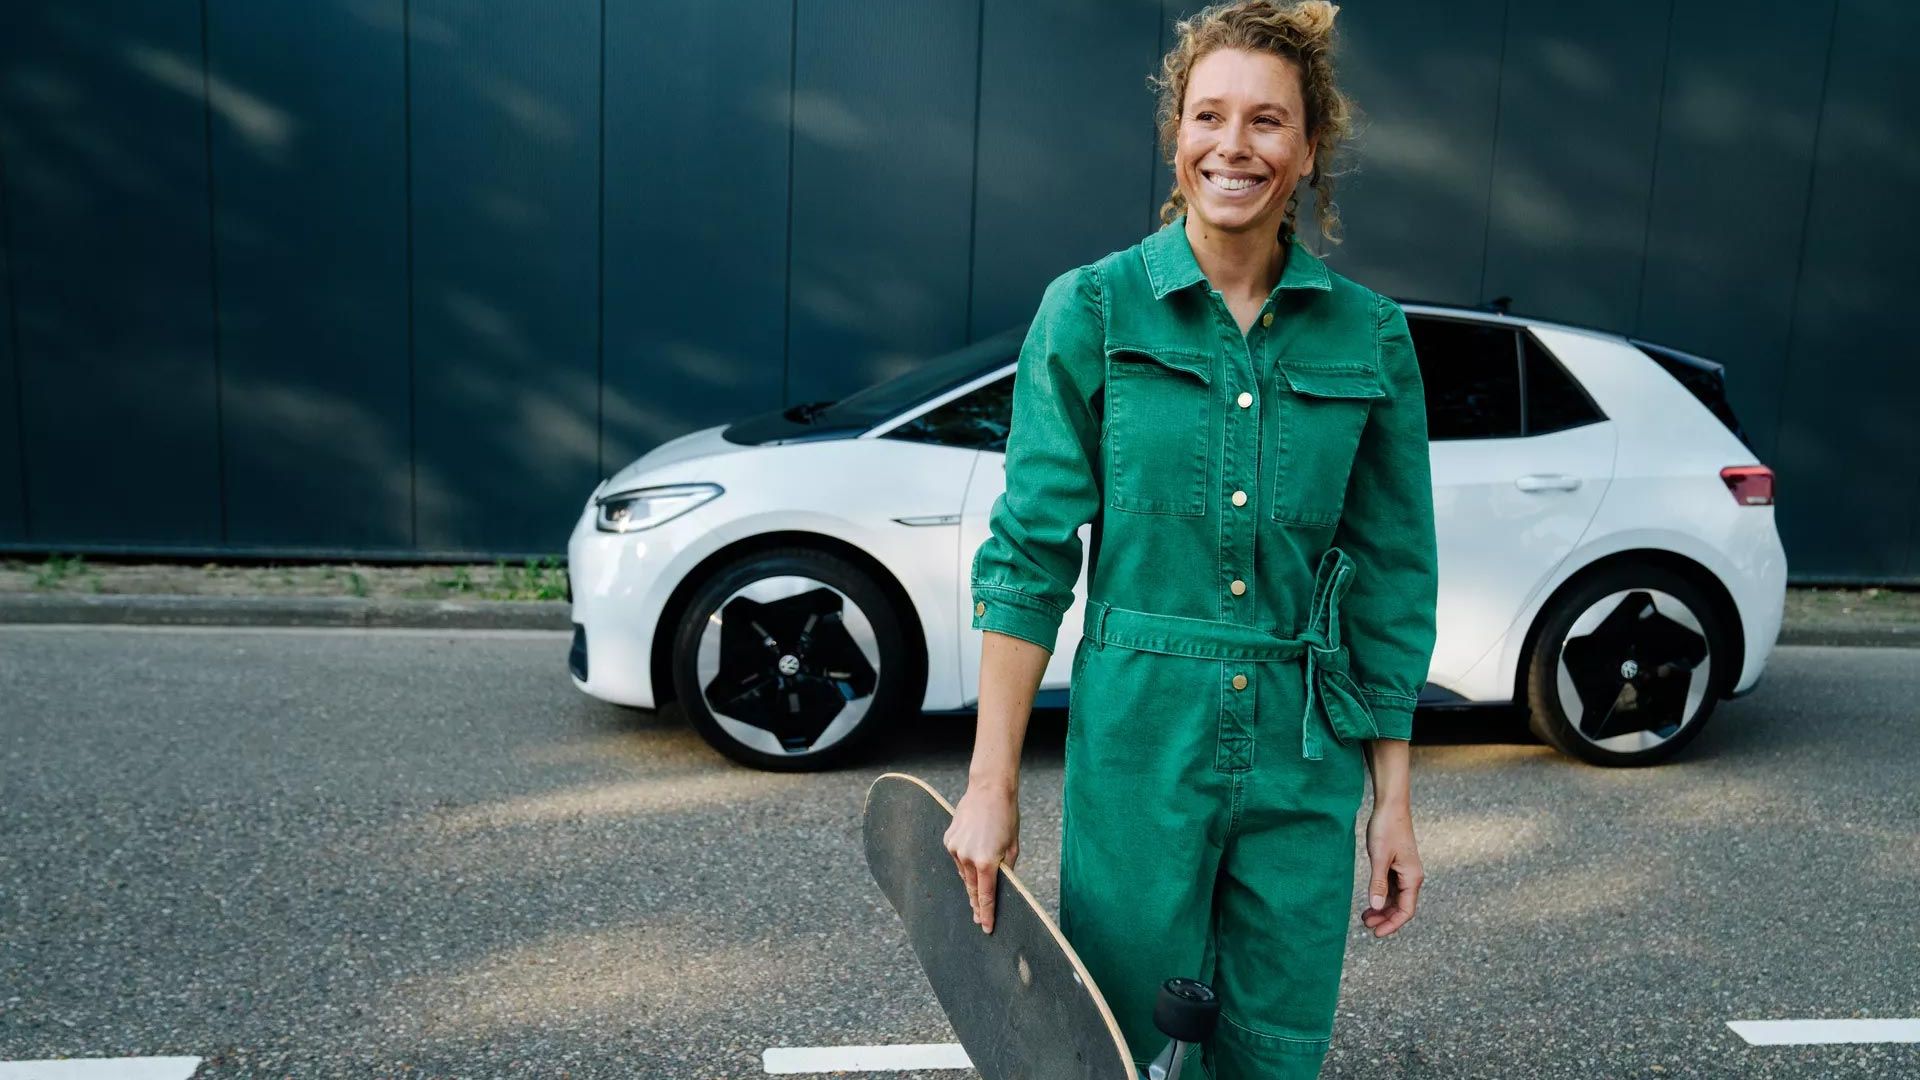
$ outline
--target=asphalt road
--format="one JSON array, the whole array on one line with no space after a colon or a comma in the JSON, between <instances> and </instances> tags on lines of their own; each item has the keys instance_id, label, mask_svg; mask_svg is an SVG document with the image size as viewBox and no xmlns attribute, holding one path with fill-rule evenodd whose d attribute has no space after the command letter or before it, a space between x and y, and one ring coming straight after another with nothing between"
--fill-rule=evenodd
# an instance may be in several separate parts
<instances>
[{"instance_id":1,"label":"asphalt road","mask_svg":"<svg viewBox=\"0 0 1920 1080\"><path fill-rule=\"evenodd\" d=\"M858 769L785 777L731 767L673 717L619 709L580 696L564 675L564 635L511 632L0 628L0 1060L133 1055L199 1055L199 1076L753 1077L768 1047L949 1041L952 1036L860 854L858 815L866 782L885 767L908 767L957 797L970 745L964 723L928 716ZM1920 1044L1747 1046L1727 1020L1920 1016L1920 650L1781 648L1756 694L1725 704L1681 759L1657 769L1614 771L1583 766L1531 742L1510 718L1422 718L1415 747L1415 821L1429 880L1414 922L1384 941L1354 923L1329 1077L1920 1077ZM1042 714L1029 737L1020 869L1050 908L1057 896L1061 715Z\"/></svg>"}]
</instances>

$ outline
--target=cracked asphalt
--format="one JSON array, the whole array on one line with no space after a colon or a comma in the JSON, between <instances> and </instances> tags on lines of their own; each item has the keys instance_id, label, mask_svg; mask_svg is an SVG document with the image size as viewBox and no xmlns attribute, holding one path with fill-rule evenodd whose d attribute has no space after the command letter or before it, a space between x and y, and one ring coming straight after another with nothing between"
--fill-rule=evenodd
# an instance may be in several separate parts
<instances>
[{"instance_id":1,"label":"cracked asphalt","mask_svg":"<svg viewBox=\"0 0 1920 1080\"><path fill-rule=\"evenodd\" d=\"M952 1035L860 853L858 812L867 782L885 768L906 768L958 797L971 741L966 719L921 716L854 768L818 776L752 773L712 754L673 714L631 711L584 698L565 677L566 635L540 632L0 627L0 1061L68 1056L200 1055L199 1077L753 1077L766 1047L949 1041ZM1704 734L1672 764L1646 770L1596 770L1535 744L1511 714L1421 716L1414 753L1415 824L1428 877L1417 918L1384 941L1354 922L1328 1077L1910 1077L1920 1075L1920 1044L1747 1047L1727 1020L1920 1016L1920 719L1920 650L1783 647L1752 697L1722 704ZM1050 908L1057 896L1062 714L1042 713L1028 736L1020 872Z\"/></svg>"}]
</instances>

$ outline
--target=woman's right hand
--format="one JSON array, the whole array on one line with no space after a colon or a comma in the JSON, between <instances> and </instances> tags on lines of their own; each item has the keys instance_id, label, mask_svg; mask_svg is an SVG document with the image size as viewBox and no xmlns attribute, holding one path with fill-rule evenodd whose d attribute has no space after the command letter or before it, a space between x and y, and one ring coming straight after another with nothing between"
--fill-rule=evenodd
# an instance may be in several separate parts
<instances>
[{"instance_id":1,"label":"woman's right hand","mask_svg":"<svg viewBox=\"0 0 1920 1080\"><path fill-rule=\"evenodd\" d=\"M1019 854L1018 834L1019 818L1017 790L1012 784L970 784L956 808L953 822L945 835L945 846L954 860L968 891L975 923L991 934L994 921L996 889L999 865L1003 862L1012 869Z\"/></svg>"}]
</instances>

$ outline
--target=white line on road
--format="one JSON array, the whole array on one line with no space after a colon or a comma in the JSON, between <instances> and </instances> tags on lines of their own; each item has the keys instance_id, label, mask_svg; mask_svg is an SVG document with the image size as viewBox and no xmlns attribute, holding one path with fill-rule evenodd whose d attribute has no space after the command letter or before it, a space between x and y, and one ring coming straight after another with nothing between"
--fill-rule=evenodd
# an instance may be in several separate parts
<instances>
[{"instance_id":1,"label":"white line on road","mask_svg":"<svg viewBox=\"0 0 1920 1080\"><path fill-rule=\"evenodd\" d=\"M973 1065L960 1044L898 1044L896 1045L768 1048L763 1054L764 1067L767 1074L819 1073L845 1071L903 1071L933 1069L967 1069Z\"/></svg>"},{"instance_id":2,"label":"white line on road","mask_svg":"<svg viewBox=\"0 0 1920 1080\"><path fill-rule=\"evenodd\" d=\"M198 1057L137 1057L133 1058L92 1058L0 1062L0 1080L187 1080L194 1074L202 1060Z\"/></svg>"},{"instance_id":3,"label":"white line on road","mask_svg":"<svg viewBox=\"0 0 1920 1080\"><path fill-rule=\"evenodd\" d=\"M1727 1025L1751 1045L1789 1045L1843 1043L1920 1043L1920 1019L1911 1018L1889 1019L1820 1019L1729 1021Z\"/></svg>"}]
</instances>

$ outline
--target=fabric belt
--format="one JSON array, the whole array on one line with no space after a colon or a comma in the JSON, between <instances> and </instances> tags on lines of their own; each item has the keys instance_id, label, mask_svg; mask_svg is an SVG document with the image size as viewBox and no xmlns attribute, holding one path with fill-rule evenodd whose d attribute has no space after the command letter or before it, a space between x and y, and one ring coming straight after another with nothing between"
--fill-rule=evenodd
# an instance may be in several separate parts
<instances>
[{"instance_id":1,"label":"fabric belt","mask_svg":"<svg viewBox=\"0 0 1920 1080\"><path fill-rule=\"evenodd\" d=\"M1341 744L1380 737L1376 719L1350 675L1350 651L1341 640L1338 603L1351 585L1355 564L1341 548L1331 546L1322 556L1316 573L1309 625L1296 637L1283 637L1264 628L1230 621L1169 615L1113 606L1103 601L1088 599L1083 627L1084 636L1096 643L1170 655L1250 661L1283 661L1305 656L1306 709L1303 718L1303 758L1321 758L1316 715Z\"/></svg>"}]
</instances>

